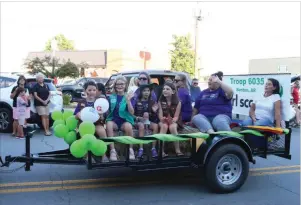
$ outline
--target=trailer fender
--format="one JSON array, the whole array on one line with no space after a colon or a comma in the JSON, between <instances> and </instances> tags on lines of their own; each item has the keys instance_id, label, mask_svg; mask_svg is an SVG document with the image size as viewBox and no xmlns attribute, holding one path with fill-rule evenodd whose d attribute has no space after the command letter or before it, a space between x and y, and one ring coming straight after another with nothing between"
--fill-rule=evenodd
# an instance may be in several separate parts
<instances>
[{"instance_id":1,"label":"trailer fender","mask_svg":"<svg viewBox=\"0 0 301 205\"><path fill-rule=\"evenodd\" d=\"M255 160L253 157L252 151L249 145L242 139L235 137L226 137L222 136L224 137L218 137L218 138L214 143L209 146L204 155L203 162L204 166L207 162L208 156L222 145L227 144L235 144L241 146L245 151L248 157L249 161L255 164Z\"/></svg>"}]
</instances>

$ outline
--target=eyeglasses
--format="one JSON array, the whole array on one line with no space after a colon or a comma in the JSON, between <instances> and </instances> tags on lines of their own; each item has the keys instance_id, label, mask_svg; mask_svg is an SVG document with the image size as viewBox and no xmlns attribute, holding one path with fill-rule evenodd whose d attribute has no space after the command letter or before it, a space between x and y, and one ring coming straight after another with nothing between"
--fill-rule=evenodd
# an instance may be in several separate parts
<instances>
[{"instance_id":1,"label":"eyeglasses","mask_svg":"<svg viewBox=\"0 0 301 205\"><path fill-rule=\"evenodd\" d=\"M140 80L144 80L145 81L149 79L142 77L138 78Z\"/></svg>"}]
</instances>

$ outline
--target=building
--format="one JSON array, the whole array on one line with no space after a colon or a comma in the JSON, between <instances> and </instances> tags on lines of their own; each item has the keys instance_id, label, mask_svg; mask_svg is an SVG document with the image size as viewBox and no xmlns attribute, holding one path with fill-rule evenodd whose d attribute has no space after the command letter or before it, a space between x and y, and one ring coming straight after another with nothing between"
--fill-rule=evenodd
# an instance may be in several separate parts
<instances>
[{"instance_id":1,"label":"building","mask_svg":"<svg viewBox=\"0 0 301 205\"><path fill-rule=\"evenodd\" d=\"M144 61L140 58L139 54L139 50L135 50L127 51L119 49L111 49L107 50L95 50L61 51L57 51L54 56L59 59L59 63L63 63L69 61L69 60L77 65L81 71L86 76L90 76L109 77L113 74L124 71L135 70L139 70L143 69L144 65ZM157 69L170 69L170 60L168 57L168 52L164 53L156 52L154 56L152 53L152 57L146 64L146 68ZM27 57L27 60L31 60L37 57L39 58L43 58L46 56L51 56L52 52L46 52L43 51L39 52L30 52Z\"/></svg>"},{"instance_id":2,"label":"building","mask_svg":"<svg viewBox=\"0 0 301 205\"><path fill-rule=\"evenodd\" d=\"M253 59L249 61L249 73L252 74L274 73L290 73L293 75L300 75L300 57L289 57L285 58L277 58L257 59Z\"/></svg>"}]
</instances>

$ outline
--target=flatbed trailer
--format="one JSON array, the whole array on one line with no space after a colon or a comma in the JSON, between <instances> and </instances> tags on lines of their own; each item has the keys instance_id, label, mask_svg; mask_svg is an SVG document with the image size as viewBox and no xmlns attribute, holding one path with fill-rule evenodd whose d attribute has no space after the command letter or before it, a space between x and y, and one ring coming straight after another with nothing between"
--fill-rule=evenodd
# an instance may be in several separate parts
<instances>
[{"instance_id":1,"label":"flatbed trailer","mask_svg":"<svg viewBox=\"0 0 301 205\"><path fill-rule=\"evenodd\" d=\"M232 192L238 189L243 185L249 174L249 163L256 163L254 158L256 156L265 158L269 155L274 155L291 160L290 150L291 134L291 129L285 129L279 132L279 129L264 131L259 128L246 127L239 131L223 132L216 132L212 134L207 134L199 132L189 133L184 133L176 135L166 134L158 134L142 137L119 136L101 139L107 144L113 143L118 144L124 147L123 158L117 161L107 162L103 162L100 160L94 160L93 154L89 151L86 158L76 158L70 153L70 148L61 150L39 153L32 153L30 140L36 130L26 130L25 149L25 154L21 156L6 156L4 161L1 160L2 166L8 167L11 162L18 162L25 163L25 171L30 171L34 163L49 164L80 165L86 166L88 170L95 169L118 168L128 167L136 171L144 171L166 169L188 168L203 169L208 187L213 191L219 193L227 193ZM186 146L190 146L190 153L183 156L177 156L163 157L162 152L165 146L174 141L179 141L186 144ZM147 153L142 158L135 160L130 160L128 151L130 144L138 145L143 144ZM158 141L157 145L159 156L156 158L152 158L150 152L150 146L152 141ZM263 141L263 146L257 147L251 141L259 137ZM271 139L279 144L275 147L271 147ZM202 142L200 146L196 146L200 141Z\"/></svg>"}]
</instances>

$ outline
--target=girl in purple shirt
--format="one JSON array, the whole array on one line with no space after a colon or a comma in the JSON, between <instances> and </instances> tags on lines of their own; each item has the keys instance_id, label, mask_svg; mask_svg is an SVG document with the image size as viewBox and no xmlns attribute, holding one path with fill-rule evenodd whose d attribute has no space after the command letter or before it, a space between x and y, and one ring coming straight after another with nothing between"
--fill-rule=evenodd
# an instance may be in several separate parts
<instances>
[{"instance_id":1,"label":"girl in purple shirt","mask_svg":"<svg viewBox=\"0 0 301 205\"><path fill-rule=\"evenodd\" d=\"M185 75L183 74L179 74L175 77L174 82L175 84L178 89L178 95L179 99L181 102L181 112L182 120L184 123L189 122L191 121L192 111L192 104L191 97L187 88L187 79Z\"/></svg>"},{"instance_id":2,"label":"girl in purple shirt","mask_svg":"<svg viewBox=\"0 0 301 205\"><path fill-rule=\"evenodd\" d=\"M147 135L145 132L145 125L149 124L149 128L151 129L153 134L157 134L158 132L158 119L157 114L158 108L159 108L157 103L152 100L151 97L152 85L143 85L139 87L141 91L138 97L138 101L132 100L132 105L134 109L134 115L136 119L136 127L138 128L139 136L140 137ZM152 145L152 157L157 157L158 155L156 149L156 140ZM139 158L141 158L143 154L143 146L141 143L137 156Z\"/></svg>"},{"instance_id":3,"label":"girl in purple shirt","mask_svg":"<svg viewBox=\"0 0 301 205\"><path fill-rule=\"evenodd\" d=\"M134 98L136 101L138 97L140 92L140 86L142 85L152 84L151 83L151 79L148 73L146 72L140 72L138 78L138 86L139 86L136 90L134 94ZM154 91L151 92L151 97L154 102L157 102L157 97Z\"/></svg>"}]
</instances>

